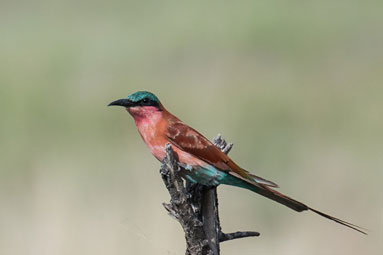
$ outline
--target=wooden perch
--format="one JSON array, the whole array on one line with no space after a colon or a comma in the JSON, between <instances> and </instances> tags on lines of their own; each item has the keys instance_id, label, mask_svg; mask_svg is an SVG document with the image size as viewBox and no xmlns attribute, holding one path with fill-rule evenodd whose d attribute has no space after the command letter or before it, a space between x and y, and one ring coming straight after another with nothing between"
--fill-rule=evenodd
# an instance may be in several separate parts
<instances>
[{"instance_id":1,"label":"wooden perch","mask_svg":"<svg viewBox=\"0 0 383 255\"><path fill-rule=\"evenodd\" d=\"M218 203L217 190L215 186L206 186L185 181L180 176L181 167L175 158L170 144L166 144L166 156L163 160L160 172L165 185L171 197L170 204L163 203L163 205L170 215L179 221L185 233L186 245L186 255L220 255L220 242L222 242L246 237L259 236L259 232L237 232L226 234L221 231L218 209ZM227 144L225 140L219 135L213 139L213 143L226 154L230 151L233 145L232 143Z\"/></svg>"}]
</instances>

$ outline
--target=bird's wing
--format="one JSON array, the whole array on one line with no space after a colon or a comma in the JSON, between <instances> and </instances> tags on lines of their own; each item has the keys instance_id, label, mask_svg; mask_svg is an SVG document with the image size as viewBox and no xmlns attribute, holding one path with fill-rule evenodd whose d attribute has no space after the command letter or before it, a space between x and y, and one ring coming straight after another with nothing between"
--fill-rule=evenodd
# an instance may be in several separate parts
<instances>
[{"instance_id":1,"label":"bird's wing","mask_svg":"<svg viewBox=\"0 0 383 255\"><path fill-rule=\"evenodd\" d=\"M206 138L198 132L180 121L178 120L168 127L166 135L173 145L184 151L189 153L223 171L227 172L231 175L251 184L251 190L286 206L298 212L310 210L326 218L362 233L367 234L362 228L350 223L334 217L312 208L273 189L273 187L279 187L274 183L266 180L257 176L251 174L237 165L225 154L216 147Z\"/></svg>"},{"instance_id":2,"label":"bird's wing","mask_svg":"<svg viewBox=\"0 0 383 255\"><path fill-rule=\"evenodd\" d=\"M178 148L193 155L220 170L227 172L232 175L254 185L261 184L271 187L278 187L278 185L270 181L254 175L243 169L236 164L224 153L220 150L205 137L197 131L178 120L177 120L169 124L166 134L169 140Z\"/></svg>"}]
</instances>

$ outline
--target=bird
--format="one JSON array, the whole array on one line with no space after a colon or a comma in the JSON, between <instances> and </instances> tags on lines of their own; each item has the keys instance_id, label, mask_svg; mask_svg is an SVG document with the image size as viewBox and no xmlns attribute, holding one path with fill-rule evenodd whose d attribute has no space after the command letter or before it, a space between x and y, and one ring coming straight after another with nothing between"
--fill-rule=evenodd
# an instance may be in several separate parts
<instances>
[{"instance_id":1,"label":"bird","mask_svg":"<svg viewBox=\"0 0 383 255\"><path fill-rule=\"evenodd\" d=\"M310 211L342 225L367 235L364 228L358 226L327 214L306 205L281 193L276 190L279 186L275 183L253 174L242 168L237 164L227 155L219 149L203 135L166 110L166 109L155 94L147 91L139 91L129 95L128 97L111 102L108 106L120 106L125 108L133 118L138 131L146 145L157 160L162 161L166 155L165 146L169 143L173 150L174 154L182 168L181 175L184 179L194 183L198 183L207 186L217 186L221 184L229 185L239 187L252 191L283 205L297 212Z\"/></svg>"}]
</instances>

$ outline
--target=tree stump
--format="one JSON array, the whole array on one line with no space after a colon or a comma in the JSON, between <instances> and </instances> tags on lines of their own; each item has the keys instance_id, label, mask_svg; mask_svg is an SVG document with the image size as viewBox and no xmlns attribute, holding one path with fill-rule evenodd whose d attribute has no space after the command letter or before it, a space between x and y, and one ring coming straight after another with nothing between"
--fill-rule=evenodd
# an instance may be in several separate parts
<instances>
[{"instance_id":1,"label":"tree stump","mask_svg":"<svg viewBox=\"0 0 383 255\"><path fill-rule=\"evenodd\" d=\"M179 174L182 168L175 158L173 152L171 145L167 143L166 148L166 157L163 159L160 173L171 198L170 203L163 203L164 207L171 216L178 220L184 230L186 242L186 255L220 255L220 242L241 238L255 236L260 236L259 232L248 231L244 232L224 233L221 230L218 207L217 186L205 186L200 184L196 184L183 180ZM230 151L233 145L232 143L228 143L219 135L213 139L213 143L226 154Z\"/></svg>"}]
</instances>

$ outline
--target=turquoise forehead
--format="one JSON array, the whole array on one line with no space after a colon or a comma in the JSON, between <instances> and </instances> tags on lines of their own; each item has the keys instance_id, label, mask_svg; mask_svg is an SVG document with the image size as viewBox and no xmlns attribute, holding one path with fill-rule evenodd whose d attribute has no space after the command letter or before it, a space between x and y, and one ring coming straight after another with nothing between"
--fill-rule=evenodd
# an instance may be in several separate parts
<instances>
[{"instance_id":1,"label":"turquoise forehead","mask_svg":"<svg viewBox=\"0 0 383 255\"><path fill-rule=\"evenodd\" d=\"M137 102L145 98L147 98L153 101L160 103L159 99L152 93L151 92L143 91L138 91L128 96L127 99L128 99L133 102Z\"/></svg>"}]
</instances>

